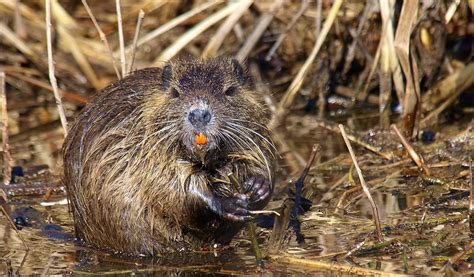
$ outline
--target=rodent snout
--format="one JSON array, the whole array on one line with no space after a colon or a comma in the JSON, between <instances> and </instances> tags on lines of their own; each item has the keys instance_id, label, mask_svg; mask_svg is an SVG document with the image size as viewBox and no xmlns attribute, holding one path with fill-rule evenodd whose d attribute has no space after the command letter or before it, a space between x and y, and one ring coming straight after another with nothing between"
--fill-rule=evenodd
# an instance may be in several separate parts
<instances>
[{"instance_id":1,"label":"rodent snout","mask_svg":"<svg viewBox=\"0 0 474 277\"><path fill-rule=\"evenodd\" d=\"M190 111L188 115L188 119L191 124L195 127L199 129L204 127L210 122L212 117L210 111L207 109L195 109L191 111Z\"/></svg>"}]
</instances>

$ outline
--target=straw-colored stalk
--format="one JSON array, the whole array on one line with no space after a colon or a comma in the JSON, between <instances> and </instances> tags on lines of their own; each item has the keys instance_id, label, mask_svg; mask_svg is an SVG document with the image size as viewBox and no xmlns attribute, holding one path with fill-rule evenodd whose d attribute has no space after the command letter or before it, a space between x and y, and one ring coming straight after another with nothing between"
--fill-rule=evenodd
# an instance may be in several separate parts
<instances>
[{"instance_id":1,"label":"straw-colored stalk","mask_svg":"<svg viewBox=\"0 0 474 277\"><path fill-rule=\"evenodd\" d=\"M8 127L8 121L7 102L6 93L5 76L5 72L0 72L0 104L2 111L1 113L2 117L2 143L3 149L4 171L4 184L7 185L10 183L11 177L11 170L12 160L9 147L9 143L8 138L9 138Z\"/></svg>"},{"instance_id":2,"label":"straw-colored stalk","mask_svg":"<svg viewBox=\"0 0 474 277\"><path fill-rule=\"evenodd\" d=\"M205 19L196 25L177 39L174 43L164 50L161 54L151 65L157 66L161 65L172 58L182 49L189 43L198 36L210 27L235 11L241 4L242 0L240 1L232 2L224 8L218 11Z\"/></svg>"},{"instance_id":3,"label":"straw-colored stalk","mask_svg":"<svg viewBox=\"0 0 474 277\"><path fill-rule=\"evenodd\" d=\"M406 80L406 84L403 102L403 111L404 131L411 137L416 135L417 126L415 125L419 116L418 108L420 99L415 87L411 65L409 51L411 31L415 23L416 17L418 10L418 1L405 1L403 4L396 32L394 44L396 52L404 74Z\"/></svg>"},{"instance_id":4,"label":"straw-colored stalk","mask_svg":"<svg viewBox=\"0 0 474 277\"><path fill-rule=\"evenodd\" d=\"M296 76L293 80L285 94L282 99L277 110L277 112L274 116L270 125L274 128L276 127L288 108L292 105L296 97L297 93L303 84L304 79L308 72L310 67L313 63L327 36L334 22L338 12L342 6L343 0L335 0L330 10L326 20L313 48L309 56L306 60L304 64Z\"/></svg>"},{"instance_id":5,"label":"straw-colored stalk","mask_svg":"<svg viewBox=\"0 0 474 277\"><path fill-rule=\"evenodd\" d=\"M118 69L114 55L109 44L106 36L100 27L88 4L86 0L82 0L82 2L96 29L99 34L100 40L103 42L107 49L111 60L112 62L113 67L118 79L120 79L121 75Z\"/></svg>"},{"instance_id":6,"label":"straw-colored stalk","mask_svg":"<svg viewBox=\"0 0 474 277\"><path fill-rule=\"evenodd\" d=\"M120 0L116 0L116 7L117 21L119 37L120 57L122 73L122 77L124 77L127 73L126 61L125 52L124 40L123 29L122 17L121 13Z\"/></svg>"},{"instance_id":7,"label":"straw-colored stalk","mask_svg":"<svg viewBox=\"0 0 474 277\"><path fill-rule=\"evenodd\" d=\"M399 138L410 157L416 164L420 170L421 170L428 176L430 176L430 172L428 168L421 157L408 142L395 125L392 124L391 127L395 132Z\"/></svg>"},{"instance_id":8,"label":"straw-colored stalk","mask_svg":"<svg viewBox=\"0 0 474 277\"><path fill-rule=\"evenodd\" d=\"M254 30L249 36L245 42L236 55L236 59L242 62L247 58L250 52L258 41L273 19L275 14L282 6L287 0L276 0L270 8L269 11L260 16L257 24L254 28Z\"/></svg>"},{"instance_id":9,"label":"straw-colored stalk","mask_svg":"<svg viewBox=\"0 0 474 277\"><path fill-rule=\"evenodd\" d=\"M192 17L199 13L216 5L224 1L218 0L220 1L210 1L200 5L193 9L185 13L178 16L156 29L148 33L138 40L137 47L139 47L148 42L156 38L162 34L170 30ZM126 47L126 52L130 51L134 48L133 44ZM118 52L113 54L118 55Z\"/></svg>"},{"instance_id":10,"label":"straw-colored stalk","mask_svg":"<svg viewBox=\"0 0 474 277\"><path fill-rule=\"evenodd\" d=\"M46 7L45 5L46 13L46 27L47 42L48 62L49 76L56 102L60 119L63 129L65 138L67 136L68 130L68 126L62 103L60 92L59 93L57 82L54 71L55 71L54 66L52 45L51 22L51 0L46 0Z\"/></svg>"},{"instance_id":11,"label":"straw-colored stalk","mask_svg":"<svg viewBox=\"0 0 474 277\"><path fill-rule=\"evenodd\" d=\"M237 8L225 21L219 28L217 31L209 41L202 53L202 58L206 58L211 57L216 55L226 36L230 32L241 17L248 9L253 2L253 0L242 0L240 5Z\"/></svg>"},{"instance_id":12,"label":"straw-colored stalk","mask_svg":"<svg viewBox=\"0 0 474 277\"><path fill-rule=\"evenodd\" d=\"M137 21L135 33L134 32L133 47L132 52L130 57L129 66L127 70L127 74L128 74L133 70L133 66L137 49L137 43L139 36L140 31L143 19L145 15L145 13L142 9L141 11L140 9Z\"/></svg>"},{"instance_id":13,"label":"straw-colored stalk","mask_svg":"<svg viewBox=\"0 0 474 277\"><path fill-rule=\"evenodd\" d=\"M357 161L356 157L346 133L343 124L338 124L339 128L347 148L353 161L354 166L356 170L363 190L367 197L372 208L373 218L375 224L376 230L376 234L379 242L383 242L383 237L381 228L380 217L376 203L374 201L366 183L364 177L360 168Z\"/></svg>"}]
</instances>

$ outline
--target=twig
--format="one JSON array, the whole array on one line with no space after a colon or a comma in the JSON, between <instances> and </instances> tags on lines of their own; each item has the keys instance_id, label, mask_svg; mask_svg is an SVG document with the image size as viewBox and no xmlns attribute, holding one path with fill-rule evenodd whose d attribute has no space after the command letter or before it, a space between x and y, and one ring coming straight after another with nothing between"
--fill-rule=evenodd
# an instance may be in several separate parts
<instances>
[{"instance_id":1,"label":"twig","mask_svg":"<svg viewBox=\"0 0 474 277\"><path fill-rule=\"evenodd\" d=\"M239 6L225 21L219 28L210 40L204 49L201 56L204 58L215 56L222 43L229 32L230 32L241 17L248 9L253 2L252 0L243 0Z\"/></svg>"},{"instance_id":2,"label":"twig","mask_svg":"<svg viewBox=\"0 0 474 277\"><path fill-rule=\"evenodd\" d=\"M270 8L270 10L262 15L260 17L254 29L236 55L235 58L241 62L243 62L248 56L250 52L258 41L263 33L267 28L271 22L275 13L279 10L286 0L276 0Z\"/></svg>"},{"instance_id":3,"label":"twig","mask_svg":"<svg viewBox=\"0 0 474 277\"><path fill-rule=\"evenodd\" d=\"M309 1L307 0L303 0L303 1L300 8L296 14L293 17L290 22L285 29L278 37L276 41L271 48L265 58L266 61L270 61L277 49L278 49L290 30L292 29L298 20L306 10L307 9L309 5Z\"/></svg>"},{"instance_id":4,"label":"twig","mask_svg":"<svg viewBox=\"0 0 474 277\"><path fill-rule=\"evenodd\" d=\"M101 29L98 23L89 6L86 1L87 0L82 0L82 2L85 8L95 27L98 33L100 38L105 45L107 49L112 62L113 66L114 69L118 79L120 79L121 75L117 67L116 61L114 57L113 53L109 44L107 38L104 33Z\"/></svg>"},{"instance_id":5,"label":"twig","mask_svg":"<svg viewBox=\"0 0 474 277\"><path fill-rule=\"evenodd\" d=\"M253 222L249 222L248 225L248 230L250 234L250 238L252 243L252 246L256 260L257 264L260 266L262 265L263 257L257 240L255 223ZM239 182L235 176L231 171L228 175L230 182L233 184L234 188L237 192L241 193L241 186Z\"/></svg>"},{"instance_id":6,"label":"twig","mask_svg":"<svg viewBox=\"0 0 474 277\"><path fill-rule=\"evenodd\" d=\"M3 148L4 170L4 184L7 185L10 183L11 177L11 172L12 158L10 153L9 144L8 122L7 101L6 96L5 73L0 71L0 94L2 114L2 144Z\"/></svg>"},{"instance_id":7,"label":"twig","mask_svg":"<svg viewBox=\"0 0 474 277\"><path fill-rule=\"evenodd\" d=\"M417 119L420 116L417 110L420 101L419 96L415 90L415 86L413 78L413 73L410 62L409 50L411 31L414 25L416 16L418 9L418 2L414 1L405 1L403 4L399 19L395 37L394 46L406 80L406 85L403 102L403 112L404 130L410 137L415 135L415 131Z\"/></svg>"},{"instance_id":8,"label":"twig","mask_svg":"<svg viewBox=\"0 0 474 277\"><path fill-rule=\"evenodd\" d=\"M48 60L49 76L51 84L55 98L58 110L59 115L63 129L65 138L67 136L68 130L68 125L67 121L62 104L61 96L58 87L54 71L55 71L53 57L52 46L51 23L51 0L46 0L46 22L47 44Z\"/></svg>"},{"instance_id":9,"label":"twig","mask_svg":"<svg viewBox=\"0 0 474 277\"><path fill-rule=\"evenodd\" d=\"M224 1L209 1L187 12L176 17L165 24L145 35L137 41L137 48L148 42L154 39L160 35L172 29L190 18L195 15L201 12L218 4ZM126 46L126 52L133 50L133 45Z\"/></svg>"},{"instance_id":10,"label":"twig","mask_svg":"<svg viewBox=\"0 0 474 277\"><path fill-rule=\"evenodd\" d=\"M191 41L203 32L216 23L229 15L239 6L241 1L232 2L226 7L209 16L204 20L197 24L192 28L178 38L174 43L164 50L161 54L152 64L156 66L161 65L173 57L183 48Z\"/></svg>"},{"instance_id":11,"label":"twig","mask_svg":"<svg viewBox=\"0 0 474 277\"><path fill-rule=\"evenodd\" d=\"M413 148L408 142L395 125L392 124L391 127L395 132L399 138L411 158L416 164L419 168L421 170L428 176L430 176L430 172L428 168L421 157Z\"/></svg>"},{"instance_id":12,"label":"twig","mask_svg":"<svg viewBox=\"0 0 474 277\"><path fill-rule=\"evenodd\" d=\"M127 72L128 75L133 69L133 66L135 58L135 56L137 48L137 43L143 19L145 15L145 13L142 9L141 11L140 9L137 21L136 28L133 41L133 46L132 51L129 62L129 66Z\"/></svg>"},{"instance_id":13,"label":"twig","mask_svg":"<svg viewBox=\"0 0 474 277\"><path fill-rule=\"evenodd\" d=\"M339 264L331 262L325 262L312 260L305 258L300 258L287 256L277 255L272 255L271 258L274 261L288 264L301 266L314 269L335 271L339 274L343 273L347 273L359 275L364 276L382 276L387 277L410 276L408 275L398 274L394 273L384 272L366 268L356 267L351 265L347 265Z\"/></svg>"},{"instance_id":14,"label":"twig","mask_svg":"<svg viewBox=\"0 0 474 277\"><path fill-rule=\"evenodd\" d=\"M273 128L278 125L283 116L286 112L287 108L291 105L296 97L297 93L303 84L304 79L307 74L310 67L319 52L336 18L337 14L339 10L342 5L343 0L335 0L333 4L319 36L318 37L314 46L309 56L306 60L304 64L296 76L293 80L281 101L277 111L274 115L271 123L270 124Z\"/></svg>"},{"instance_id":15,"label":"twig","mask_svg":"<svg viewBox=\"0 0 474 277\"><path fill-rule=\"evenodd\" d=\"M281 214L275 211L269 210L258 210L256 211L249 211L249 213L254 215L265 214L273 214L277 216L280 216Z\"/></svg>"},{"instance_id":16,"label":"twig","mask_svg":"<svg viewBox=\"0 0 474 277\"><path fill-rule=\"evenodd\" d=\"M116 0L116 8L117 20L119 37L120 55L121 66L122 72L122 77L125 77L127 73L126 66L125 48L124 43L123 28L121 10L120 4L120 0Z\"/></svg>"},{"instance_id":17,"label":"twig","mask_svg":"<svg viewBox=\"0 0 474 277\"><path fill-rule=\"evenodd\" d=\"M382 234L379 214L377 206L368 188L364 178L361 170L356 159L356 157L346 133L343 124L338 124L342 136L348 149L359 177L360 182L364 192L366 195L371 205L375 224L376 226L376 232L379 242L383 242L383 238Z\"/></svg>"}]
</instances>

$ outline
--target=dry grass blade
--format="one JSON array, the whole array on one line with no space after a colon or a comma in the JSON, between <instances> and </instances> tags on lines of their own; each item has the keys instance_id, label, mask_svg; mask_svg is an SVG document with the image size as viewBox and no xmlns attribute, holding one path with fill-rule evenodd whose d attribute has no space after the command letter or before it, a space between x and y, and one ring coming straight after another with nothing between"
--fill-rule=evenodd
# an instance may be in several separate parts
<instances>
[{"instance_id":1,"label":"dry grass blade","mask_svg":"<svg viewBox=\"0 0 474 277\"><path fill-rule=\"evenodd\" d=\"M20 2L19 0L15 0L15 31L18 37L25 39L27 36L27 34L23 19L20 10Z\"/></svg>"},{"instance_id":2,"label":"dry grass blade","mask_svg":"<svg viewBox=\"0 0 474 277\"><path fill-rule=\"evenodd\" d=\"M455 0L455 1L451 3L451 4L447 10L445 16L445 24L449 23L453 17L461 1L462 0Z\"/></svg>"},{"instance_id":3,"label":"dry grass blade","mask_svg":"<svg viewBox=\"0 0 474 277\"><path fill-rule=\"evenodd\" d=\"M400 139L403 145L407 151L412 160L414 161L419 168L421 170L428 176L430 176L430 172L428 168L423 161L421 157L413 148L408 142L395 125L391 125L391 127L395 132Z\"/></svg>"},{"instance_id":4,"label":"dry grass blade","mask_svg":"<svg viewBox=\"0 0 474 277\"><path fill-rule=\"evenodd\" d=\"M8 75L17 79L22 80L29 83L33 85L53 92L53 89L51 85L44 82L40 80L34 79L21 74L11 73L9 71ZM76 93L59 89L60 94L67 100L68 100L73 103L78 104L84 104L88 102L86 98Z\"/></svg>"},{"instance_id":5,"label":"dry grass blade","mask_svg":"<svg viewBox=\"0 0 474 277\"><path fill-rule=\"evenodd\" d=\"M294 26L298 20L306 10L309 6L309 4L308 0L303 0L303 4L302 2L300 9L298 11L293 17L290 22L285 29L284 32L279 35L276 41L271 48L265 58L266 61L270 61L274 54L280 46L284 39L288 33Z\"/></svg>"},{"instance_id":6,"label":"dry grass blade","mask_svg":"<svg viewBox=\"0 0 474 277\"><path fill-rule=\"evenodd\" d=\"M373 215L376 228L376 234L379 242L383 242L383 238L381 228L380 218L377 206L375 202L372 197L364 178L361 170L359 166L355 155L349 140L342 124L339 124L339 128L342 136L348 149L359 177L360 182L364 192L368 199L372 208Z\"/></svg>"},{"instance_id":7,"label":"dry grass blade","mask_svg":"<svg viewBox=\"0 0 474 277\"><path fill-rule=\"evenodd\" d=\"M296 76L293 80L281 101L278 109L272 120L271 126L274 127L279 124L280 120L285 113L289 106L291 106L295 98L297 93L301 87L310 67L316 57L328 34L342 5L343 0L336 0L333 4L327 18L312 50L309 56L306 60L304 64Z\"/></svg>"},{"instance_id":8,"label":"dry grass blade","mask_svg":"<svg viewBox=\"0 0 474 277\"><path fill-rule=\"evenodd\" d=\"M171 20L165 24L143 36L137 43L137 48L144 44L154 39L160 35L170 30L192 17L199 13L216 5L224 1L209 1ZM133 44L126 47L126 52L130 51L134 48Z\"/></svg>"},{"instance_id":9,"label":"dry grass blade","mask_svg":"<svg viewBox=\"0 0 474 277\"><path fill-rule=\"evenodd\" d=\"M121 13L120 0L116 0L116 11L117 17L118 31L119 37L120 55L121 67L122 71L122 75L124 78L127 73L126 61L125 52L124 39L123 30L122 17Z\"/></svg>"},{"instance_id":10,"label":"dry grass blade","mask_svg":"<svg viewBox=\"0 0 474 277\"><path fill-rule=\"evenodd\" d=\"M419 115L417 108L419 105L419 95L416 94L410 61L409 50L411 30L415 22L419 2L415 1L405 1L403 4L397 29L394 43L396 52L404 74L406 82L406 85L403 103L403 110L404 130L410 137L415 135L415 124Z\"/></svg>"},{"instance_id":11,"label":"dry grass blade","mask_svg":"<svg viewBox=\"0 0 474 277\"><path fill-rule=\"evenodd\" d=\"M8 119L7 104L6 93L5 76L5 72L0 72L0 103L2 111L1 113L2 117L2 138L4 169L4 184L7 185L10 183L11 177L11 170L12 160L10 152L9 145Z\"/></svg>"},{"instance_id":12,"label":"dry grass blade","mask_svg":"<svg viewBox=\"0 0 474 277\"><path fill-rule=\"evenodd\" d=\"M17 49L26 56L34 62L38 64L43 64L37 54L22 40L18 37L16 35L11 29L4 24L0 22L0 35L8 41Z\"/></svg>"},{"instance_id":13,"label":"dry grass blade","mask_svg":"<svg viewBox=\"0 0 474 277\"><path fill-rule=\"evenodd\" d=\"M82 2L96 29L102 42L103 42L107 49L112 62L113 66L114 69L118 79L120 79L121 75L117 67L116 61L113 53L106 37L104 33L98 24L98 23L89 6L86 1L87 0L82 0Z\"/></svg>"},{"instance_id":14,"label":"dry grass blade","mask_svg":"<svg viewBox=\"0 0 474 277\"><path fill-rule=\"evenodd\" d=\"M68 126L67 121L62 104L61 96L58 87L54 71L55 71L54 66L52 47L51 21L51 0L46 0L46 22L47 44L48 60L49 76L51 84L55 98L59 114L65 137L67 136L68 130Z\"/></svg>"},{"instance_id":15,"label":"dry grass blade","mask_svg":"<svg viewBox=\"0 0 474 277\"><path fill-rule=\"evenodd\" d=\"M88 80L96 90L99 90L102 86L97 76L97 75L79 46L78 42L76 39L67 29L60 25L58 25L57 28L60 36L68 51L70 51L73 57Z\"/></svg>"},{"instance_id":16,"label":"dry grass blade","mask_svg":"<svg viewBox=\"0 0 474 277\"><path fill-rule=\"evenodd\" d=\"M234 2L203 20L177 39L174 43L164 50L161 54L151 65L158 66L167 61L173 57L191 41L201 34L203 32L216 23L226 17L237 9L241 3L241 1L237 1L239 2Z\"/></svg>"},{"instance_id":17,"label":"dry grass blade","mask_svg":"<svg viewBox=\"0 0 474 277\"><path fill-rule=\"evenodd\" d=\"M474 63L470 63L464 68L454 73L442 80L427 93L423 95L422 102L422 111L429 112L420 122L420 127L425 128L430 125L435 123L438 115L442 112L458 99L460 94L474 84Z\"/></svg>"},{"instance_id":18,"label":"dry grass blade","mask_svg":"<svg viewBox=\"0 0 474 277\"><path fill-rule=\"evenodd\" d=\"M253 0L243 0L240 5L225 21L219 28L212 38L211 38L203 51L202 58L206 58L214 56L218 53L217 52L228 33L230 32L241 17L248 9L253 2Z\"/></svg>"},{"instance_id":19,"label":"dry grass blade","mask_svg":"<svg viewBox=\"0 0 474 277\"><path fill-rule=\"evenodd\" d=\"M269 11L260 16L259 20L253 31L249 36L244 44L240 49L236 55L236 59L242 62L248 57L248 55L260 38L263 33L267 28L271 22L273 18L275 13L279 10L286 0L278 0L274 2Z\"/></svg>"},{"instance_id":20,"label":"dry grass blade","mask_svg":"<svg viewBox=\"0 0 474 277\"><path fill-rule=\"evenodd\" d=\"M347 265L339 264L331 262L325 262L312 260L305 258L300 258L287 256L277 255L272 255L271 258L274 262L284 263L294 265L305 267L309 269L329 270L337 272L338 274L345 273L353 274L363 276L397 277L402 276L409 276L411 275L406 275L386 272L370 269L358 267L351 265Z\"/></svg>"},{"instance_id":21,"label":"dry grass blade","mask_svg":"<svg viewBox=\"0 0 474 277\"><path fill-rule=\"evenodd\" d=\"M127 74L131 72L133 70L133 66L135 58L135 56L137 48L137 43L141 27L143 19L145 15L145 13L142 9L141 11L140 9L137 21L136 28L133 41L133 47L132 52L130 57L129 66L127 70Z\"/></svg>"}]
</instances>

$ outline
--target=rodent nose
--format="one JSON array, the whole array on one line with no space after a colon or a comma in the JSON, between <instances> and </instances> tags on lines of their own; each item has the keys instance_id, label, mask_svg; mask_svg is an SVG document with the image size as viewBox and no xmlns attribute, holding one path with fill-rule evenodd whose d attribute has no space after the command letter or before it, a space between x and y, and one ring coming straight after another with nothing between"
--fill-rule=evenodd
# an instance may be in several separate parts
<instances>
[{"instance_id":1,"label":"rodent nose","mask_svg":"<svg viewBox=\"0 0 474 277\"><path fill-rule=\"evenodd\" d=\"M209 110L194 109L189 113L188 118L189 122L194 126L198 128L200 128L206 126L210 121L212 116Z\"/></svg>"}]
</instances>

